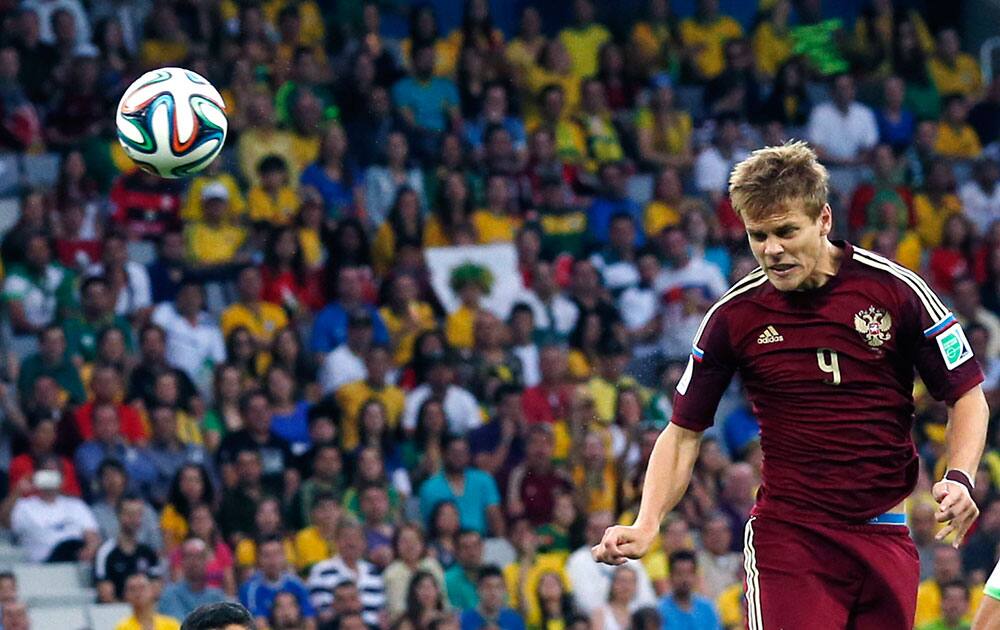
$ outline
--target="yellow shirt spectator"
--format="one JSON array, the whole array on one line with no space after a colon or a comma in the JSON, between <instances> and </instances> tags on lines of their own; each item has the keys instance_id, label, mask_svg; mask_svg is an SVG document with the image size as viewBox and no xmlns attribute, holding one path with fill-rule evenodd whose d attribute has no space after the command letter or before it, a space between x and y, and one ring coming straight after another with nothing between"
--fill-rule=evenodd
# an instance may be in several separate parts
<instances>
[{"instance_id":1,"label":"yellow shirt spectator","mask_svg":"<svg viewBox=\"0 0 1000 630\"><path fill-rule=\"evenodd\" d=\"M447 316L445 327L445 333L446 339L451 346L460 350L471 350L474 344L474 323L476 315L475 311L463 305Z\"/></svg>"},{"instance_id":2,"label":"yellow shirt spectator","mask_svg":"<svg viewBox=\"0 0 1000 630\"><path fill-rule=\"evenodd\" d=\"M752 39L752 47L758 71L773 78L780 68L791 56L793 43L791 37L790 31L787 27L780 30L778 26L771 21L764 21L755 30Z\"/></svg>"},{"instance_id":3,"label":"yellow shirt spectator","mask_svg":"<svg viewBox=\"0 0 1000 630\"><path fill-rule=\"evenodd\" d=\"M509 606L516 609L522 606L521 597L523 593L527 593L531 598L524 607L527 613L527 625L537 625L541 619L541 612L536 596L538 584L542 576L548 573L555 573L563 583L564 588L567 592L572 588L564 568L566 555L557 553L538 553L535 558L534 563L526 571L522 571L520 560L506 565L502 570L507 589Z\"/></svg>"},{"instance_id":4,"label":"yellow shirt spectator","mask_svg":"<svg viewBox=\"0 0 1000 630\"><path fill-rule=\"evenodd\" d=\"M456 70L459 51L455 46L452 40L445 38L440 38L434 42L434 48L436 56L434 72L435 76L449 78L454 76ZM405 38L400 45L400 50L403 61L407 68L412 69L412 61L411 56L412 46L412 42L411 38Z\"/></svg>"},{"instance_id":5,"label":"yellow shirt spectator","mask_svg":"<svg viewBox=\"0 0 1000 630\"><path fill-rule=\"evenodd\" d=\"M306 265L311 268L318 267L323 261L324 255L322 241L318 230L312 228L304 227L298 231L300 245Z\"/></svg>"},{"instance_id":6,"label":"yellow shirt spectator","mask_svg":"<svg viewBox=\"0 0 1000 630\"><path fill-rule=\"evenodd\" d=\"M973 96L979 93L982 88L982 76L977 60L967 53L959 53L953 63L948 63L939 56L932 57L928 64L928 70L940 94L945 95L957 93L967 96Z\"/></svg>"},{"instance_id":7,"label":"yellow shirt spectator","mask_svg":"<svg viewBox=\"0 0 1000 630\"><path fill-rule=\"evenodd\" d=\"M673 34L667 24L642 21L635 24L630 35L630 43L634 46L639 58L645 63L657 64L666 49L672 49L676 47Z\"/></svg>"},{"instance_id":8,"label":"yellow shirt spectator","mask_svg":"<svg viewBox=\"0 0 1000 630\"><path fill-rule=\"evenodd\" d=\"M916 231L925 247L930 248L938 246L941 240L943 225L950 216L962 212L961 200L955 194L947 193L936 199L925 193L918 193L914 198L913 204L916 217Z\"/></svg>"},{"instance_id":9,"label":"yellow shirt spectator","mask_svg":"<svg viewBox=\"0 0 1000 630\"><path fill-rule=\"evenodd\" d=\"M520 220L509 215L499 214L483 208L473 213L472 218L472 223L475 229L478 243L485 244L513 242L517 230L520 226Z\"/></svg>"},{"instance_id":10,"label":"yellow shirt spectator","mask_svg":"<svg viewBox=\"0 0 1000 630\"><path fill-rule=\"evenodd\" d=\"M921 582L918 587L914 627L918 627L940 618L941 614L941 593L939 585L932 577ZM962 621L970 622L974 613L978 609L983 593L983 584L969 587L969 608Z\"/></svg>"},{"instance_id":11,"label":"yellow shirt spectator","mask_svg":"<svg viewBox=\"0 0 1000 630\"><path fill-rule=\"evenodd\" d=\"M335 396L342 412L341 435L341 440L343 448L348 451L357 448L360 437L359 414L364 404L370 400L375 399L381 402L385 408L389 425L393 429L398 425L404 406L405 396L402 390L394 385L387 385L379 389L374 389L365 379L345 384L336 391Z\"/></svg>"},{"instance_id":12,"label":"yellow shirt spectator","mask_svg":"<svg viewBox=\"0 0 1000 630\"><path fill-rule=\"evenodd\" d=\"M214 226L202 221L187 225L185 232L188 258L195 263L201 265L214 265L232 262L246 238L246 232L243 228L227 223L222 223Z\"/></svg>"},{"instance_id":13,"label":"yellow shirt spectator","mask_svg":"<svg viewBox=\"0 0 1000 630\"><path fill-rule=\"evenodd\" d=\"M694 67L702 79L708 80L716 77L724 70L723 44L728 40L743 37L743 30L739 23L729 16L718 16L707 22L693 17L684 19L681 23L680 30L681 39L684 46L696 49L694 57Z\"/></svg>"},{"instance_id":14,"label":"yellow shirt spectator","mask_svg":"<svg viewBox=\"0 0 1000 630\"><path fill-rule=\"evenodd\" d=\"M186 538L189 531L189 527L187 521L173 505L168 503L163 509L160 516L160 528L163 534L165 548L169 550L174 548L181 544Z\"/></svg>"},{"instance_id":15,"label":"yellow shirt spectator","mask_svg":"<svg viewBox=\"0 0 1000 630\"><path fill-rule=\"evenodd\" d=\"M938 127L935 149L941 156L959 159L973 159L978 157L982 151L981 143L974 129L967 122L958 126L947 123L941 123Z\"/></svg>"},{"instance_id":16,"label":"yellow shirt spectator","mask_svg":"<svg viewBox=\"0 0 1000 630\"><path fill-rule=\"evenodd\" d=\"M160 67L181 64L189 55L190 51L187 41L171 41L153 38L144 40L140 48L140 59L141 65L147 68Z\"/></svg>"},{"instance_id":17,"label":"yellow shirt spectator","mask_svg":"<svg viewBox=\"0 0 1000 630\"><path fill-rule=\"evenodd\" d=\"M919 235L914 230L906 230L898 235L895 251L889 256L909 269L920 272L923 249ZM878 234L874 232L870 232L862 237L862 247L869 249L875 248Z\"/></svg>"},{"instance_id":18,"label":"yellow shirt spectator","mask_svg":"<svg viewBox=\"0 0 1000 630\"><path fill-rule=\"evenodd\" d=\"M281 187L276 193L270 193L259 186L254 186L250 191L248 197L249 219L254 222L261 221L276 225L289 225L296 215L300 200L294 188L286 185Z\"/></svg>"},{"instance_id":19,"label":"yellow shirt spectator","mask_svg":"<svg viewBox=\"0 0 1000 630\"><path fill-rule=\"evenodd\" d=\"M300 20L299 41L301 45L308 46L321 45L325 40L325 23L319 7L314 0L298 0L293 3L298 5L298 12ZM277 27L279 13L293 0L267 0L263 5L263 14L266 21L273 27ZM239 2L235 0L222 0L219 6L220 16L224 22L238 21L239 16Z\"/></svg>"},{"instance_id":20,"label":"yellow shirt spectator","mask_svg":"<svg viewBox=\"0 0 1000 630\"><path fill-rule=\"evenodd\" d=\"M579 78L585 78L595 75L598 69L598 55L601 47L611 39L611 33L601 24L592 22L584 26L575 26L564 28L559 32L558 37L566 49L572 61L573 74Z\"/></svg>"},{"instance_id":21,"label":"yellow shirt spectator","mask_svg":"<svg viewBox=\"0 0 1000 630\"><path fill-rule=\"evenodd\" d=\"M745 626L745 618L743 602L744 592L742 583L737 583L732 585L724 590L716 599L716 606L719 616L719 620L723 628L741 628Z\"/></svg>"},{"instance_id":22,"label":"yellow shirt spectator","mask_svg":"<svg viewBox=\"0 0 1000 630\"><path fill-rule=\"evenodd\" d=\"M278 155L284 159L288 168L289 181L298 181L299 174L305 165L294 161L296 153L294 138L291 133L275 129L250 128L242 131L237 147L238 161L243 177L253 186L260 184L260 178L258 172L258 164L269 155Z\"/></svg>"},{"instance_id":23,"label":"yellow shirt spectator","mask_svg":"<svg viewBox=\"0 0 1000 630\"><path fill-rule=\"evenodd\" d=\"M256 542L252 539L249 538L241 540L237 545L234 555L237 567L252 567L256 566ZM286 538L283 542L287 563L292 566L297 566L296 554L295 547L292 541Z\"/></svg>"},{"instance_id":24,"label":"yellow shirt spectator","mask_svg":"<svg viewBox=\"0 0 1000 630\"><path fill-rule=\"evenodd\" d=\"M433 310L430 305L424 302L415 302L410 305L413 320L418 324L415 329L406 328L406 318L397 314L387 306L382 307L379 311L389 333L393 349L393 360L396 366L405 366L412 358L415 341L418 335L425 331L432 330L436 327L436 323Z\"/></svg>"},{"instance_id":25,"label":"yellow shirt spectator","mask_svg":"<svg viewBox=\"0 0 1000 630\"><path fill-rule=\"evenodd\" d=\"M573 481L575 486L583 490L584 494L584 510L589 513L604 511L615 512L618 484L618 478L615 463L612 457L607 457L603 469L597 471L593 471L583 465L577 465L573 471Z\"/></svg>"},{"instance_id":26,"label":"yellow shirt spectator","mask_svg":"<svg viewBox=\"0 0 1000 630\"><path fill-rule=\"evenodd\" d=\"M571 114L576 111L580 97L580 77L574 73L560 74L550 71L538 65L529 68L526 77L526 88L532 98L527 104L534 108L527 111L526 116L533 116L532 121L537 124L537 106L544 88L551 84L559 85L563 90L565 101L564 113Z\"/></svg>"},{"instance_id":27,"label":"yellow shirt spectator","mask_svg":"<svg viewBox=\"0 0 1000 630\"><path fill-rule=\"evenodd\" d=\"M643 107L637 114L635 124L637 130L651 132L653 150L671 155L681 155L688 151L690 146L693 128L693 123L689 113L682 111L676 111L664 115L670 122L666 124L657 124L656 118L651 110Z\"/></svg>"},{"instance_id":28,"label":"yellow shirt spectator","mask_svg":"<svg viewBox=\"0 0 1000 630\"><path fill-rule=\"evenodd\" d=\"M153 626L151 629L139 622L133 614L122 621L116 626L116 630L180 630L181 624L177 619L165 615L155 614L153 622Z\"/></svg>"},{"instance_id":29,"label":"yellow shirt spectator","mask_svg":"<svg viewBox=\"0 0 1000 630\"><path fill-rule=\"evenodd\" d=\"M225 309L221 315L220 324L223 335L228 336L235 328L244 327L262 344L269 345L275 333L288 325L288 318L284 310L279 306L268 302L260 301L251 307L241 303L235 303Z\"/></svg>"},{"instance_id":30,"label":"yellow shirt spectator","mask_svg":"<svg viewBox=\"0 0 1000 630\"><path fill-rule=\"evenodd\" d=\"M431 216L426 222L422 239L424 248L439 247L446 247L454 244L442 225L437 216ZM384 223L382 227L387 226Z\"/></svg>"},{"instance_id":31,"label":"yellow shirt spectator","mask_svg":"<svg viewBox=\"0 0 1000 630\"><path fill-rule=\"evenodd\" d=\"M186 201L181 211L182 218L186 221L197 221L202 219L203 204L202 199L202 191L207 185L217 183L225 187L228 194L228 210L226 218L234 220L241 218L246 210L246 201L234 177L228 173L220 173L216 175L194 177L188 189Z\"/></svg>"},{"instance_id":32,"label":"yellow shirt spectator","mask_svg":"<svg viewBox=\"0 0 1000 630\"><path fill-rule=\"evenodd\" d=\"M310 526L296 533L294 542L295 566L300 573L305 571L318 562L328 559L336 555L337 550L335 544L326 540L320 533L316 526Z\"/></svg>"},{"instance_id":33,"label":"yellow shirt spectator","mask_svg":"<svg viewBox=\"0 0 1000 630\"><path fill-rule=\"evenodd\" d=\"M573 348L568 354L567 360L568 364L568 370L570 377L576 380L585 380L590 377L592 369L590 361L582 351Z\"/></svg>"}]
</instances>

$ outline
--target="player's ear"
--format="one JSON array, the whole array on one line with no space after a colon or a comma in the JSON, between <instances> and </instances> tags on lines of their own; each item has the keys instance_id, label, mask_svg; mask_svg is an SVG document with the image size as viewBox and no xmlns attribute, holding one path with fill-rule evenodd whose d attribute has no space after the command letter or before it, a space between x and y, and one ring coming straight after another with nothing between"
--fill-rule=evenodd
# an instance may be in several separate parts
<instances>
[{"instance_id":1,"label":"player's ear","mask_svg":"<svg viewBox=\"0 0 1000 630\"><path fill-rule=\"evenodd\" d=\"M829 204L825 204L821 209L818 219L820 224L821 235L825 237L832 231L832 210Z\"/></svg>"}]
</instances>

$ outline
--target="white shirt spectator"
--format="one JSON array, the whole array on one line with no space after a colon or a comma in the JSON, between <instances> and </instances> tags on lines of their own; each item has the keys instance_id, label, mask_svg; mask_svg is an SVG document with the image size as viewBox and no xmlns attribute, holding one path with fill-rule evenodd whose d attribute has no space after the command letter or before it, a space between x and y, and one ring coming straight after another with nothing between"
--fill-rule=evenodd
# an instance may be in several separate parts
<instances>
[{"instance_id":1,"label":"white shirt spectator","mask_svg":"<svg viewBox=\"0 0 1000 630\"><path fill-rule=\"evenodd\" d=\"M743 561L742 554L734 552L726 553L720 556L714 555L706 550L698 551L698 569L701 574L703 589L702 593L714 601L726 588L740 580L738 570Z\"/></svg>"},{"instance_id":2,"label":"white shirt spectator","mask_svg":"<svg viewBox=\"0 0 1000 630\"><path fill-rule=\"evenodd\" d=\"M194 324L180 314L172 303L162 303L153 310L152 322L162 327L166 333L166 360L172 366L184 371L204 395L210 395L214 367L225 360L226 354L224 339L220 329L213 319L207 313L201 312Z\"/></svg>"},{"instance_id":3,"label":"white shirt spectator","mask_svg":"<svg viewBox=\"0 0 1000 630\"><path fill-rule=\"evenodd\" d=\"M532 309L536 330L543 331L552 330L561 337L566 337L572 332L579 316L579 309L571 300L562 294L556 294L549 303L543 302L535 292L528 290L519 295L512 303L524 302Z\"/></svg>"},{"instance_id":4,"label":"white shirt spectator","mask_svg":"<svg viewBox=\"0 0 1000 630\"><path fill-rule=\"evenodd\" d=\"M398 185L388 168L383 166L372 166L365 172L365 203L368 219L373 226L379 226L386 219L400 188L404 185L414 190L420 200L422 209L425 205L424 200L425 196L423 184L423 177L419 169L409 169L406 180L402 185Z\"/></svg>"},{"instance_id":5,"label":"white shirt spectator","mask_svg":"<svg viewBox=\"0 0 1000 630\"><path fill-rule=\"evenodd\" d=\"M716 146L710 145L698 154L694 166L694 177L696 189L701 192L727 194L729 176L734 166L750 155L745 149L735 148L727 158Z\"/></svg>"},{"instance_id":6,"label":"white shirt spectator","mask_svg":"<svg viewBox=\"0 0 1000 630\"><path fill-rule=\"evenodd\" d=\"M524 387L533 387L539 383L540 379L539 353L538 346L533 344L512 347L512 353L521 361L522 367L522 379Z\"/></svg>"},{"instance_id":7,"label":"white shirt spectator","mask_svg":"<svg viewBox=\"0 0 1000 630\"><path fill-rule=\"evenodd\" d=\"M975 180L968 180L959 189L959 195L965 215L972 221L979 235L985 235L988 231L991 224L1000 219L1000 181L994 183L992 190L988 194Z\"/></svg>"},{"instance_id":8,"label":"white shirt spectator","mask_svg":"<svg viewBox=\"0 0 1000 630\"><path fill-rule=\"evenodd\" d=\"M349 568L338 554L331 559L319 562L311 569L307 582L311 602L317 611L329 608L333 602L333 591L341 582L349 581L355 584L359 593L363 620L371 626L380 626L379 616L386 604L384 581L376 568L365 560L358 560L356 571Z\"/></svg>"},{"instance_id":9,"label":"white shirt spectator","mask_svg":"<svg viewBox=\"0 0 1000 630\"><path fill-rule=\"evenodd\" d=\"M85 532L98 533L98 525L89 507L79 498L58 495L53 502L48 502L37 496L26 497L17 500L11 514L11 528L18 540L19 546L24 549L29 560L33 562L44 562L59 544L69 540L78 539L83 540Z\"/></svg>"},{"instance_id":10,"label":"white shirt spectator","mask_svg":"<svg viewBox=\"0 0 1000 630\"><path fill-rule=\"evenodd\" d=\"M831 157L837 160L855 160L861 152L873 148L878 140L878 130L875 117L870 108L858 102L852 102L845 113L832 102L824 102L816 106L812 111L808 121L807 136L809 142L821 148Z\"/></svg>"},{"instance_id":11,"label":"white shirt spectator","mask_svg":"<svg viewBox=\"0 0 1000 630\"><path fill-rule=\"evenodd\" d=\"M649 324L658 313L660 301L656 289L639 285L625 289L619 297L618 302L618 309L625 325L628 330L634 332ZM645 344L634 345L633 352L638 357L647 356L655 352L656 348L655 344Z\"/></svg>"},{"instance_id":12,"label":"white shirt spectator","mask_svg":"<svg viewBox=\"0 0 1000 630\"><path fill-rule=\"evenodd\" d=\"M55 35L52 23L52 15L59 10L66 10L74 17L76 31L76 44L90 43L91 37L91 30L89 21L81 3L77 0L25 0L21 5L23 9L30 10L37 14L39 19L39 35L42 42L48 44L55 44Z\"/></svg>"},{"instance_id":13,"label":"white shirt spectator","mask_svg":"<svg viewBox=\"0 0 1000 630\"><path fill-rule=\"evenodd\" d=\"M444 410L449 426L449 432L458 435L462 435L482 425L482 415L475 397L468 391L452 384L447 389L443 400ZM412 431L416 429L419 410L425 401L431 397L432 393L430 385L424 384L413 389L406 397L402 419L402 425L405 430Z\"/></svg>"},{"instance_id":14,"label":"white shirt spectator","mask_svg":"<svg viewBox=\"0 0 1000 630\"><path fill-rule=\"evenodd\" d=\"M676 269L668 268L661 271L654 284L656 295L663 305L664 321L662 347L664 354L669 358L682 358L690 352L690 343L699 326L704 312L704 308L692 313L687 310L688 300L684 292L691 289L703 290L707 301L705 308L720 297L728 288L725 278L717 266L700 257L691 257L684 266Z\"/></svg>"},{"instance_id":15,"label":"white shirt spectator","mask_svg":"<svg viewBox=\"0 0 1000 630\"><path fill-rule=\"evenodd\" d=\"M617 295L622 291L630 287L637 285L640 279L636 262L619 259L612 251L603 250L595 253L590 257L590 261L601 276L602 282L613 294Z\"/></svg>"},{"instance_id":16,"label":"white shirt spectator","mask_svg":"<svg viewBox=\"0 0 1000 630\"><path fill-rule=\"evenodd\" d=\"M152 306L152 299L150 279L146 267L132 261L128 261L124 264L127 283L118 294L115 305L115 313L127 317L131 316L141 310ZM101 262L88 267L88 276L104 275L104 266Z\"/></svg>"},{"instance_id":17,"label":"white shirt spectator","mask_svg":"<svg viewBox=\"0 0 1000 630\"><path fill-rule=\"evenodd\" d=\"M363 359L352 351L346 344L341 344L327 355L320 369L317 380L324 394L332 393L345 384L354 381L367 379L367 370Z\"/></svg>"},{"instance_id":18,"label":"white shirt spectator","mask_svg":"<svg viewBox=\"0 0 1000 630\"><path fill-rule=\"evenodd\" d=\"M613 575L617 567L598 563L593 560L589 546L584 546L573 552L569 557L566 564L566 571L569 579L574 600L578 609L585 614L589 614L607 602ZM637 585L636 595L629 607L633 610L648 606L656 606L657 598L645 568L639 560L628 560L625 565L633 569L636 573Z\"/></svg>"}]
</instances>

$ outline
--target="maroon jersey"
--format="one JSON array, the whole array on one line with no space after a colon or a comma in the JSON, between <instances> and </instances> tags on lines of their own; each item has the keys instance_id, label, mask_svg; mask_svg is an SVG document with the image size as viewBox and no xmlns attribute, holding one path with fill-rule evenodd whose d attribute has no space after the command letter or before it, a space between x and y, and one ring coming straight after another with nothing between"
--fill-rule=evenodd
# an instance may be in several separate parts
<instances>
[{"instance_id":1,"label":"maroon jersey","mask_svg":"<svg viewBox=\"0 0 1000 630\"><path fill-rule=\"evenodd\" d=\"M912 492L917 478L918 460L911 437L914 373L918 371L932 396L950 404L984 379L960 324L918 275L876 254L838 242L844 253L839 273L818 289L799 292L776 291L760 268L740 280L708 311L694 339L691 358L676 391L672 423L699 432L712 425L716 408L734 373L738 371L761 429L763 477L754 514L810 522L863 522L894 507Z\"/></svg>"}]
</instances>

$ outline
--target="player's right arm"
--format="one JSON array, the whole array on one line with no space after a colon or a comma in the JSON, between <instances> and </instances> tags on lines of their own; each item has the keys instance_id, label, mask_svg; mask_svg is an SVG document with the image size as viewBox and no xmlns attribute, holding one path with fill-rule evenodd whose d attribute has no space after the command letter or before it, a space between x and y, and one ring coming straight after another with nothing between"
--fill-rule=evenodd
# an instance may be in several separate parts
<instances>
[{"instance_id":1,"label":"player's right arm","mask_svg":"<svg viewBox=\"0 0 1000 630\"><path fill-rule=\"evenodd\" d=\"M712 425L719 401L727 388L736 369L737 361L730 334L727 311L720 308L727 302L765 281L762 273L754 272L739 282L707 312L693 342L692 352L683 376L677 384L671 421L657 439L647 467L638 515L632 526L613 526L607 530L601 542L591 549L595 561L616 565L645 554L658 532L661 521L680 501L690 482L694 465L698 455L701 433Z\"/></svg>"},{"instance_id":2,"label":"player's right arm","mask_svg":"<svg viewBox=\"0 0 1000 630\"><path fill-rule=\"evenodd\" d=\"M698 457L701 433L670 423L660 434L653 449L646 472L639 511L634 524L630 526L613 526L607 530L601 542L593 547L592 554L595 560L614 565L622 564L628 559L641 557L646 553L659 530L659 526L665 516L682 498L690 481L695 462Z\"/></svg>"}]
</instances>

